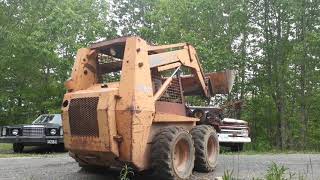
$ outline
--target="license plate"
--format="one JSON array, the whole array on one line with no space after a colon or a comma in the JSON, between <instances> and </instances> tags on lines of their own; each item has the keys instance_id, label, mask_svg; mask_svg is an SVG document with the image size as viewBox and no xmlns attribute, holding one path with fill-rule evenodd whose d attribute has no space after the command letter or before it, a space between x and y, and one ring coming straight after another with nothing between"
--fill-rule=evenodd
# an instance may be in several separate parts
<instances>
[{"instance_id":1,"label":"license plate","mask_svg":"<svg viewBox=\"0 0 320 180\"><path fill-rule=\"evenodd\" d=\"M57 144L58 143L57 140L47 140L47 144Z\"/></svg>"}]
</instances>

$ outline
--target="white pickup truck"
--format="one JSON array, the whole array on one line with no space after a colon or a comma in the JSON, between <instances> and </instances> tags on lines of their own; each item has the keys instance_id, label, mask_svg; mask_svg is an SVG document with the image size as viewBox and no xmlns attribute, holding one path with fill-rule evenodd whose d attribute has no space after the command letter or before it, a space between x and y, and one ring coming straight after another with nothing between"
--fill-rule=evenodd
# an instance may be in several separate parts
<instances>
[{"instance_id":1,"label":"white pickup truck","mask_svg":"<svg viewBox=\"0 0 320 180\"><path fill-rule=\"evenodd\" d=\"M249 127L247 122L243 120L240 120L228 118L224 118L221 122L218 132L218 137L220 145L230 147L232 151L242 151L243 149L243 144L245 143L249 143L251 142L251 138L249 136Z\"/></svg>"}]
</instances>

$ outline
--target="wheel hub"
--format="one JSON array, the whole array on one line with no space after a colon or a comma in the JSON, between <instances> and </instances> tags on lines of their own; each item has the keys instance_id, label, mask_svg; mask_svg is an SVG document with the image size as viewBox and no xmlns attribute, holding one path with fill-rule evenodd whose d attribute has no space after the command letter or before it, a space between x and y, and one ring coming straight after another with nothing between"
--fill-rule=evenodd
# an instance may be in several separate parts
<instances>
[{"instance_id":1,"label":"wheel hub","mask_svg":"<svg viewBox=\"0 0 320 180\"><path fill-rule=\"evenodd\" d=\"M190 152L188 151L189 147L188 142L184 140L179 140L175 146L174 151L174 153L173 162L175 170L179 173L180 172L186 171L188 167L188 162L190 159Z\"/></svg>"},{"instance_id":2,"label":"wheel hub","mask_svg":"<svg viewBox=\"0 0 320 180\"><path fill-rule=\"evenodd\" d=\"M208 160L210 163L214 163L215 162L216 154L217 153L216 150L216 142L215 142L213 137L211 135L208 140L207 146Z\"/></svg>"}]
</instances>

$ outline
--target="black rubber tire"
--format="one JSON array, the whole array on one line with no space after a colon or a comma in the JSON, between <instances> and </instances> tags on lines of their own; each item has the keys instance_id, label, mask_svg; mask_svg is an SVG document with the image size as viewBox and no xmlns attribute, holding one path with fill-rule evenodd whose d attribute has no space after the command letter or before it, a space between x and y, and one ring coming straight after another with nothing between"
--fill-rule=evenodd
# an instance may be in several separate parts
<instances>
[{"instance_id":1,"label":"black rubber tire","mask_svg":"<svg viewBox=\"0 0 320 180\"><path fill-rule=\"evenodd\" d=\"M237 143L232 146L231 147L231 151L234 152L239 152L243 150L243 143Z\"/></svg>"},{"instance_id":2,"label":"black rubber tire","mask_svg":"<svg viewBox=\"0 0 320 180\"><path fill-rule=\"evenodd\" d=\"M191 134L188 133L188 131L181 127L171 126L170 127L162 128L159 133L155 135L151 148L151 163L152 169L154 174L153 174L156 179L167 180L180 180L189 179L192 173L194 167L195 153L194 145ZM175 165L174 160L174 155L176 150L176 146L180 146L177 144L182 142L186 144L186 148L182 148L188 153L185 163L185 168L181 171L178 170L179 167Z\"/></svg>"},{"instance_id":3,"label":"black rubber tire","mask_svg":"<svg viewBox=\"0 0 320 180\"><path fill-rule=\"evenodd\" d=\"M216 166L217 162L217 158L219 154L219 144L218 137L215 130L212 126L206 125L198 125L191 130L191 132L195 146L195 170L202 172L210 172L214 170Z\"/></svg>"},{"instance_id":4,"label":"black rubber tire","mask_svg":"<svg viewBox=\"0 0 320 180\"><path fill-rule=\"evenodd\" d=\"M24 148L24 146L20 143L14 143L13 146L13 151L16 153L22 153Z\"/></svg>"}]
</instances>

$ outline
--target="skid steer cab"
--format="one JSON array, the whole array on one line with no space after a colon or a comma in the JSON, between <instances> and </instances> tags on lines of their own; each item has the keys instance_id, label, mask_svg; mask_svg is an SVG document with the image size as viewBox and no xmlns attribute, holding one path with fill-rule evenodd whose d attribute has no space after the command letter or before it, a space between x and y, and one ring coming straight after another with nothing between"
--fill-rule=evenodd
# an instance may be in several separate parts
<instances>
[{"instance_id":1,"label":"skid steer cab","mask_svg":"<svg viewBox=\"0 0 320 180\"><path fill-rule=\"evenodd\" d=\"M109 167L121 167L125 164L129 164L138 171L151 169L158 179L187 179L191 176L193 169L206 172L212 171L216 167L219 150L218 138L214 128L208 125L196 125L198 118L188 116L185 104L185 96L199 96L210 97L219 92L214 88L219 82L215 81L210 74L205 75L200 65L198 57L194 48L186 43L158 46L152 46L139 37L124 37L108 41L104 41L93 44L88 48L83 48L78 50L70 79L65 84L67 91L62 102L64 137L64 142L72 157L83 167L91 165ZM227 90L220 87L221 91Z\"/></svg>"}]
</instances>

